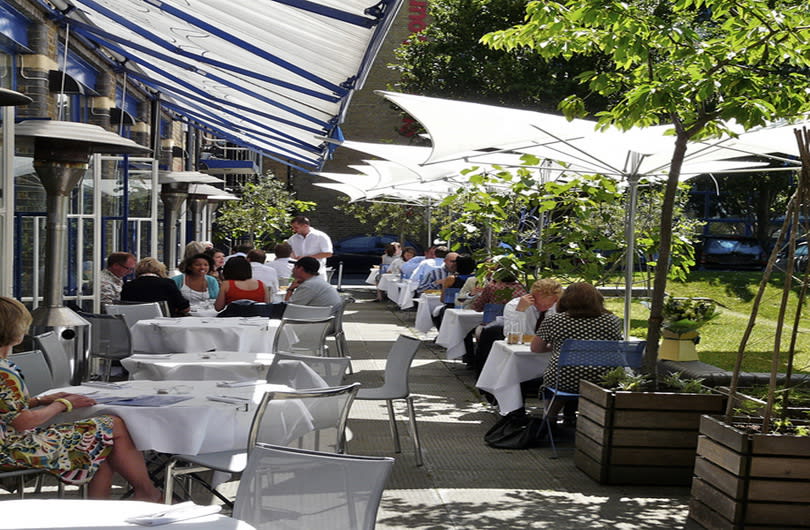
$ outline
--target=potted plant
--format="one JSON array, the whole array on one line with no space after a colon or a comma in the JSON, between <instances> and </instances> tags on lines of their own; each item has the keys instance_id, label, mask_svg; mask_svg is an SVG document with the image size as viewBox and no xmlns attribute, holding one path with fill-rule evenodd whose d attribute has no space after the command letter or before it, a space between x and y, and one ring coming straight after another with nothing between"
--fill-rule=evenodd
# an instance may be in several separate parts
<instances>
[{"instance_id":1,"label":"potted plant","mask_svg":"<svg viewBox=\"0 0 810 530\"><path fill-rule=\"evenodd\" d=\"M659 350L659 358L676 361L691 361L698 360L696 345L699 341L698 329L718 316L717 306L712 300L704 298L683 298L669 296L665 298L662 314L663 318L662 327L662 340Z\"/></svg>"},{"instance_id":2,"label":"potted plant","mask_svg":"<svg viewBox=\"0 0 810 530\"><path fill-rule=\"evenodd\" d=\"M724 410L725 396L714 393L701 384L701 380L682 379L680 372L661 378L661 391L651 392L643 390L651 383L644 375L628 375L624 368L617 368L604 377L602 386L585 381L580 381L579 417L577 421L576 450L574 459L576 466L597 481L606 484L628 484L689 485L694 464L700 418L704 414L718 414Z\"/></svg>"}]
</instances>

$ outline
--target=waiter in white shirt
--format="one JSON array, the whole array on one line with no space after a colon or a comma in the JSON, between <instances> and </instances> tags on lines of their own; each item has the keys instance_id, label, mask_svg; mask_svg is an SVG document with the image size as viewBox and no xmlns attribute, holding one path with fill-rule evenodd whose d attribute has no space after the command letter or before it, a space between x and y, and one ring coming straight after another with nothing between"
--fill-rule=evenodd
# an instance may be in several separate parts
<instances>
[{"instance_id":1,"label":"waiter in white shirt","mask_svg":"<svg viewBox=\"0 0 810 530\"><path fill-rule=\"evenodd\" d=\"M320 264L320 273L325 273L326 265L326 259L332 256L333 252L333 248L331 240L327 234L311 227L309 218L302 216L296 216L291 223L291 228L294 233L288 240L292 248L292 258L297 260L303 257L312 257L318 260Z\"/></svg>"}]
</instances>

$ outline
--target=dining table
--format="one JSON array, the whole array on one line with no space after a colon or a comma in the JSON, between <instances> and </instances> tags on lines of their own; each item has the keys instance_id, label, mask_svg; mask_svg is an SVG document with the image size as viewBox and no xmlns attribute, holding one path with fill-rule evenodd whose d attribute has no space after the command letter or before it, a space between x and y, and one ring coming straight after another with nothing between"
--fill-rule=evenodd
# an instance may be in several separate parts
<instances>
[{"instance_id":1,"label":"dining table","mask_svg":"<svg viewBox=\"0 0 810 530\"><path fill-rule=\"evenodd\" d=\"M216 506L189 506L178 505L174 507L157 503L129 500L48 499L24 499L2 501L2 517L0 517L0 529L83 530L119 530L127 528L141 528L145 526L127 520L181 519L160 525L160 528L190 530L251 530L255 527L247 523L219 513L210 513L216 511ZM202 514L195 517L190 517L196 514Z\"/></svg>"},{"instance_id":2,"label":"dining table","mask_svg":"<svg viewBox=\"0 0 810 530\"><path fill-rule=\"evenodd\" d=\"M115 383L88 382L81 385L49 390L45 393L65 392L86 395L97 401L96 405L74 409L70 412L63 412L52 418L51 423L70 422L104 414L116 415L124 420L137 449L143 451L150 450L171 454L197 454L238 449L246 447L250 427L256 407L266 391L292 391L290 386L257 382L243 386L238 382L170 380L164 381L150 381L146 380ZM281 421L271 432L268 443L284 445L313 430L312 416L298 400L277 400L269 403Z\"/></svg>"},{"instance_id":3,"label":"dining table","mask_svg":"<svg viewBox=\"0 0 810 530\"><path fill-rule=\"evenodd\" d=\"M365 283L369 285L377 285L377 280L380 273L380 268L378 265L370 267L369 273L366 279L365 278Z\"/></svg>"},{"instance_id":4,"label":"dining table","mask_svg":"<svg viewBox=\"0 0 810 530\"><path fill-rule=\"evenodd\" d=\"M432 316L433 310L437 307L441 305L441 294L433 294L425 292L416 301L418 302L418 306L416 314L414 327L421 332L426 333L434 327Z\"/></svg>"},{"instance_id":5,"label":"dining table","mask_svg":"<svg viewBox=\"0 0 810 530\"><path fill-rule=\"evenodd\" d=\"M280 360L274 364L274 355L269 353L223 352L213 352L181 353L173 354L136 354L121 360L122 365L128 370L130 380L150 380L154 381L173 380L215 380L250 381L263 380L268 377L268 371L272 367L271 379L274 383L283 384L295 389L305 389L318 388L327 386L323 378L304 362L296 360Z\"/></svg>"},{"instance_id":6,"label":"dining table","mask_svg":"<svg viewBox=\"0 0 810 530\"><path fill-rule=\"evenodd\" d=\"M483 313L469 309L449 308L445 310L439 332L435 340L436 344L446 348L446 359L452 359L461 358L466 352L464 339L468 333L482 323Z\"/></svg>"},{"instance_id":7,"label":"dining table","mask_svg":"<svg viewBox=\"0 0 810 530\"><path fill-rule=\"evenodd\" d=\"M496 398L500 414L505 415L524 406L521 386L522 382L542 377L548 365L551 356L551 352L539 353L530 352L530 343L509 344L504 340L499 340L494 342L489 354L476 383L476 387L490 393Z\"/></svg>"},{"instance_id":8,"label":"dining table","mask_svg":"<svg viewBox=\"0 0 810 530\"><path fill-rule=\"evenodd\" d=\"M281 321L264 317L196 317L190 316L176 318L162 317L137 321L130 330L132 339L133 351L137 352L158 354L209 351L270 352L274 351L275 336Z\"/></svg>"}]
</instances>

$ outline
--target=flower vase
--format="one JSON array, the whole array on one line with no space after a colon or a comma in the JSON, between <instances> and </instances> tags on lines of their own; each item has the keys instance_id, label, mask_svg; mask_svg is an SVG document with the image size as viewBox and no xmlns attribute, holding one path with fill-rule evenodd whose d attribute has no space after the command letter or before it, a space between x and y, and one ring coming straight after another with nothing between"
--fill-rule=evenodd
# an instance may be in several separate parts
<instances>
[{"instance_id":1,"label":"flower vase","mask_svg":"<svg viewBox=\"0 0 810 530\"><path fill-rule=\"evenodd\" d=\"M662 331L662 341L660 346L658 355L660 359L675 361L695 361L699 360L696 350L696 345L699 341L699 335L697 331L691 331L683 333L677 333L666 329Z\"/></svg>"}]
</instances>

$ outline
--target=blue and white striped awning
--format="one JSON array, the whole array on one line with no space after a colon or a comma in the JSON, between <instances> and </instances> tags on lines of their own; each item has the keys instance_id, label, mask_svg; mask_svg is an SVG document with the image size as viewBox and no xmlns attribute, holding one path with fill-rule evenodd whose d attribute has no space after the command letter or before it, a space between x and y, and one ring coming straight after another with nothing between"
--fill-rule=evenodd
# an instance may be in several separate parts
<instances>
[{"instance_id":1,"label":"blue and white striped awning","mask_svg":"<svg viewBox=\"0 0 810 530\"><path fill-rule=\"evenodd\" d=\"M353 90L359 89L403 0L166 0L61 0L48 3L40 0L44 6L57 5L54 15L69 25L71 31L109 51L129 77L160 93L163 107L237 144L254 148L270 157L305 170L319 170L328 151L326 143L316 137L334 138L340 135L338 127Z\"/></svg>"}]
</instances>

